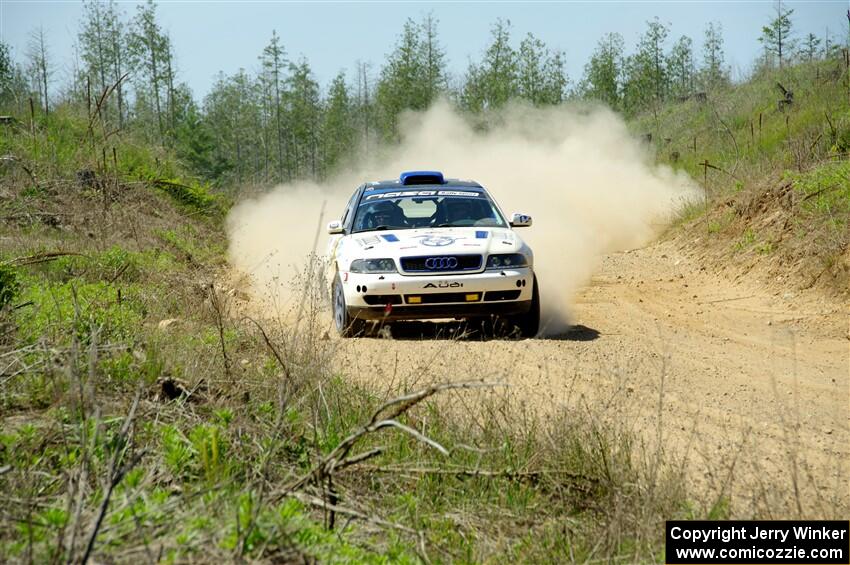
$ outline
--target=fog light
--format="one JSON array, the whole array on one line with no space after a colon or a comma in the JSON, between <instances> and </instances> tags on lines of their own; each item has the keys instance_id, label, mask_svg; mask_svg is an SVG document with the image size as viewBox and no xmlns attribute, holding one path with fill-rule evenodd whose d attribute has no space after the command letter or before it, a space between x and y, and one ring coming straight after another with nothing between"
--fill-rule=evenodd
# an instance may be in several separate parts
<instances>
[{"instance_id":1,"label":"fog light","mask_svg":"<svg viewBox=\"0 0 850 565\"><path fill-rule=\"evenodd\" d=\"M466 294L465 297L467 302L474 302L479 300L480 295L476 293L477 294Z\"/></svg>"},{"instance_id":2,"label":"fog light","mask_svg":"<svg viewBox=\"0 0 850 565\"><path fill-rule=\"evenodd\" d=\"M421 303L421 299L422 300L420 296L408 296L407 298L407 302L411 304L417 304Z\"/></svg>"}]
</instances>

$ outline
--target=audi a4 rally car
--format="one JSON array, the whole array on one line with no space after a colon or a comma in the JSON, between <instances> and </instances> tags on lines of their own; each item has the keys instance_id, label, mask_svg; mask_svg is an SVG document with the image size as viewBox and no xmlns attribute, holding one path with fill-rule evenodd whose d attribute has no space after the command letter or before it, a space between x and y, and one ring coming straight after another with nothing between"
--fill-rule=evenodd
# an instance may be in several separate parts
<instances>
[{"instance_id":1,"label":"audi a4 rally car","mask_svg":"<svg viewBox=\"0 0 850 565\"><path fill-rule=\"evenodd\" d=\"M398 180L365 183L355 190L340 220L329 222L328 254L332 280L331 296L335 326L340 335L347 337L360 334L368 321L439 319L499 319L515 326L523 337L533 337L538 331L540 315L539 292L533 269L533 253L512 228L532 225L532 217L516 213L508 220L486 190L477 182L446 179L437 171L403 172Z\"/></svg>"}]
</instances>

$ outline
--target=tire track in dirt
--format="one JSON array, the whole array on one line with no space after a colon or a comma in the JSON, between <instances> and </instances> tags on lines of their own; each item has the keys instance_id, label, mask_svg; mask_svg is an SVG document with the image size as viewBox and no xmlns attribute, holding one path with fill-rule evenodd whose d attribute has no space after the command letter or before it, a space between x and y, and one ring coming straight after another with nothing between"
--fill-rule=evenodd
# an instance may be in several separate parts
<instances>
[{"instance_id":1,"label":"tire track in dirt","mask_svg":"<svg viewBox=\"0 0 850 565\"><path fill-rule=\"evenodd\" d=\"M485 377L511 383L508 395L522 409L540 418L583 407L634 430L651 451L657 443L659 422L664 449L672 456L683 457L697 499L706 499L709 493L734 493L737 512L770 512L777 517L798 514L827 517L850 508L850 430L850 346L848 306L819 297L769 292L750 282L736 282L710 274L668 241L640 250L606 256L591 283L578 295L572 331L556 338L525 340L459 340L452 337L453 326L439 326L437 337L432 325L414 324L390 328L394 339L364 338L341 340L338 362L345 373L380 390L418 386L431 382Z\"/></svg>"}]
</instances>

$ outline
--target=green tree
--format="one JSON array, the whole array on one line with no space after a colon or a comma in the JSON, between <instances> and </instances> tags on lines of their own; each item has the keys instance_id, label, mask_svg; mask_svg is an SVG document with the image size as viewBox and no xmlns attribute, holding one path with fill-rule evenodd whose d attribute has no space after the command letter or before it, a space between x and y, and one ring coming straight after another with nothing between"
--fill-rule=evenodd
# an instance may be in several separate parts
<instances>
[{"instance_id":1,"label":"green tree","mask_svg":"<svg viewBox=\"0 0 850 565\"><path fill-rule=\"evenodd\" d=\"M123 128L125 113L124 83L125 75L129 72L126 67L128 58L127 47L127 40L124 25L113 1L110 1L104 15L105 28L108 44L108 50L111 61L110 70L117 100L117 112L119 128Z\"/></svg>"},{"instance_id":2,"label":"green tree","mask_svg":"<svg viewBox=\"0 0 850 565\"><path fill-rule=\"evenodd\" d=\"M703 51L703 64L700 70L700 81L703 88L707 90L711 90L728 82L728 78L724 64L725 58L723 46L722 24L710 22L707 26L704 34Z\"/></svg>"},{"instance_id":3,"label":"green tree","mask_svg":"<svg viewBox=\"0 0 850 565\"><path fill-rule=\"evenodd\" d=\"M356 64L357 73L357 82L355 91L354 108L356 127L358 134L359 141L358 146L364 153L368 153L371 141L375 128L373 121L373 117L375 112L372 90L372 79L370 76L370 65L365 62L358 61Z\"/></svg>"},{"instance_id":4,"label":"green tree","mask_svg":"<svg viewBox=\"0 0 850 565\"><path fill-rule=\"evenodd\" d=\"M381 132L386 139L396 135L398 117L402 111L410 109L415 110L426 109L431 100L430 93L433 87L425 79L428 75L422 56L422 43L419 36L419 27L409 18L405 23L402 32L393 51L381 71L376 91L376 102Z\"/></svg>"},{"instance_id":5,"label":"green tree","mask_svg":"<svg viewBox=\"0 0 850 565\"><path fill-rule=\"evenodd\" d=\"M144 4L140 4L134 17L128 39L129 52L132 65L137 69L135 85L137 111L141 111L142 115L153 113L157 128L159 140L163 140L166 132L164 119L163 98L168 98L168 85L172 78L168 68L171 60L170 43L156 20L156 6L151 0ZM150 103L152 98L152 113L147 107Z\"/></svg>"},{"instance_id":6,"label":"green tree","mask_svg":"<svg viewBox=\"0 0 850 565\"><path fill-rule=\"evenodd\" d=\"M321 103L318 84L315 80L311 69L306 59L302 59L299 63L291 65L289 83L290 106L289 129L291 136L291 144L293 148L292 167L293 175L299 177L316 176L318 171L319 132L321 123Z\"/></svg>"},{"instance_id":7,"label":"green tree","mask_svg":"<svg viewBox=\"0 0 850 565\"><path fill-rule=\"evenodd\" d=\"M17 64L12 59L10 46L0 40L0 108L4 111L15 109L20 111L27 92L26 80L23 72Z\"/></svg>"},{"instance_id":8,"label":"green tree","mask_svg":"<svg viewBox=\"0 0 850 565\"><path fill-rule=\"evenodd\" d=\"M430 105L447 87L446 54L440 43L438 35L438 21L430 12L423 20L420 26L421 40L421 57L425 75L427 104Z\"/></svg>"},{"instance_id":9,"label":"green tree","mask_svg":"<svg viewBox=\"0 0 850 565\"><path fill-rule=\"evenodd\" d=\"M818 56L821 40L813 33L809 33L805 38L803 43L802 54L806 61L811 62L815 60Z\"/></svg>"},{"instance_id":10,"label":"green tree","mask_svg":"<svg viewBox=\"0 0 850 565\"><path fill-rule=\"evenodd\" d=\"M330 86L324 112L321 131L322 153L322 168L324 173L332 171L334 167L347 152L351 151L355 143L355 131L354 114L352 102L345 79L344 73L340 72L333 80Z\"/></svg>"},{"instance_id":11,"label":"green tree","mask_svg":"<svg viewBox=\"0 0 850 565\"><path fill-rule=\"evenodd\" d=\"M192 171L208 180L218 181L228 168L228 161L217 159L215 152L215 139L209 124L196 104L191 100L187 105L185 117L181 120L175 132L176 143L175 147L179 158L189 166Z\"/></svg>"},{"instance_id":12,"label":"green tree","mask_svg":"<svg viewBox=\"0 0 850 565\"><path fill-rule=\"evenodd\" d=\"M264 86L270 114L274 125L274 135L277 157L277 179L280 183L284 180L286 164L288 160L287 151L284 121L285 120L283 102L284 97L285 67L287 63L285 51L275 30L273 30L272 37L269 43L264 49L260 58L262 66L261 82Z\"/></svg>"},{"instance_id":13,"label":"green tree","mask_svg":"<svg viewBox=\"0 0 850 565\"><path fill-rule=\"evenodd\" d=\"M104 9L104 4L98 0L83 3L84 13L78 38L81 56L85 66L85 73L92 88L92 93L96 100L108 87L107 76L111 77L109 57L109 41L107 36Z\"/></svg>"},{"instance_id":14,"label":"green tree","mask_svg":"<svg viewBox=\"0 0 850 565\"><path fill-rule=\"evenodd\" d=\"M621 80L623 72L624 58L624 42L622 36L616 33L609 33L599 40L596 48L584 68L584 75L579 87L579 92L586 98L600 101L615 109L621 107Z\"/></svg>"},{"instance_id":15,"label":"green tree","mask_svg":"<svg viewBox=\"0 0 850 565\"><path fill-rule=\"evenodd\" d=\"M204 122L213 141L213 158L221 163L217 173L221 175L227 175L227 181L241 184L266 179L261 173L264 169L262 159L263 152L262 139L255 134L261 123L262 95L260 87L244 69L240 69L237 73L230 77L220 74L210 92L204 99Z\"/></svg>"},{"instance_id":16,"label":"green tree","mask_svg":"<svg viewBox=\"0 0 850 565\"><path fill-rule=\"evenodd\" d=\"M670 30L656 18L647 23L647 31L641 36L636 53L627 58L624 68L623 95L623 101L624 109L628 112L636 112L651 105L656 109L658 104L666 98L668 87L668 75L664 52L664 44Z\"/></svg>"},{"instance_id":17,"label":"green tree","mask_svg":"<svg viewBox=\"0 0 850 565\"><path fill-rule=\"evenodd\" d=\"M114 86L114 95L104 101L103 116L114 118L119 127L123 127L124 111L124 89L121 79L127 71L124 67L126 63L126 41L122 22L114 1L91 0L84 3L84 12L78 36L80 56L84 65L84 73L91 87L93 97L97 99L106 90ZM117 104L112 104L113 98Z\"/></svg>"},{"instance_id":18,"label":"green tree","mask_svg":"<svg viewBox=\"0 0 850 565\"><path fill-rule=\"evenodd\" d=\"M491 42L479 64L470 64L461 93L461 103L466 109L474 112L491 109L497 109L519 94L518 81L518 54L510 45L510 21L497 20L491 31Z\"/></svg>"},{"instance_id":19,"label":"green tree","mask_svg":"<svg viewBox=\"0 0 850 565\"><path fill-rule=\"evenodd\" d=\"M793 51L796 41L791 38L792 32L792 25L791 16L793 13L793 9L784 9L781 0L777 0L775 5L776 13L776 17L766 26L762 27L762 34L758 40L763 44L766 52L776 57L778 61L778 65L780 69Z\"/></svg>"},{"instance_id":20,"label":"green tree","mask_svg":"<svg viewBox=\"0 0 850 565\"><path fill-rule=\"evenodd\" d=\"M673 46L667 60L667 67L671 91L674 96L681 97L689 96L694 91L695 64L693 50L693 41L688 36L681 36Z\"/></svg>"},{"instance_id":21,"label":"green tree","mask_svg":"<svg viewBox=\"0 0 850 565\"><path fill-rule=\"evenodd\" d=\"M520 44L517 60L517 86L519 96L537 105L558 104L563 101L568 80L565 72L562 52L551 52L543 42L529 33Z\"/></svg>"}]
</instances>

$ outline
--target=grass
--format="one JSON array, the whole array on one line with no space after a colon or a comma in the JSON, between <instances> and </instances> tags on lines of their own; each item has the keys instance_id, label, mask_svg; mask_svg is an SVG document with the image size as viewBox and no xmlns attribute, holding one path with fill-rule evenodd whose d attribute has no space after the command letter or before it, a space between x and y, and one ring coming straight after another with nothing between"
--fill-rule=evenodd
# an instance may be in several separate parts
<instances>
[{"instance_id":1,"label":"grass","mask_svg":"<svg viewBox=\"0 0 850 565\"><path fill-rule=\"evenodd\" d=\"M439 392L397 412L392 429L362 430L392 395L411 392L403 387L382 393L356 386L336 366L336 342L327 338L326 292L316 280L304 286L302 321L295 327L266 318L258 324L241 316L228 291L217 282L226 263L221 219L228 202L184 176L167 152L123 138L111 163L72 112L59 107L48 125L38 123L35 137L23 130L2 139L0 150L27 166L4 169L2 212L13 220L0 227L0 430L0 561L59 562L92 557L99 561L277 561L308 560L366 563L445 561L660 560L663 518L690 513L685 494L672 474L649 473L627 431L599 421L590 411L554 422L545 428L515 424L530 419L494 390ZM371 454L366 460L328 471L327 462L354 436L348 456ZM457 402L470 394L483 409L473 416ZM75 173L94 170L93 180Z\"/></svg>"},{"instance_id":2,"label":"grass","mask_svg":"<svg viewBox=\"0 0 850 565\"><path fill-rule=\"evenodd\" d=\"M843 292L850 284L850 269L845 252L850 240L850 229L846 220L850 212L850 200L847 159L850 142L850 108L848 104L846 70L838 59L791 65L779 70L767 70L747 82L708 93L706 101L669 102L656 113L647 113L632 120L629 127L637 134L651 133L658 161L683 170L702 183L707 194L705 205L695 205L684 211L677 224L684 237L691 239L693 229L712 237L700 237L700 245L712 251L720 264L727 264L733 256L747 250L757 266L762 257L777 257L781 260L764 262L764 267L775 276L790 275L789 280L803 288L811 286L813 280L829 292ZM780 107L777 82L795 93L792 106Z\"/></svg>"},{"instance_id":3,"label":"grass","mask_svg":"<svg viewBox=\"0 0 850 565\"><path fill-rule=\"evenodd\" d=\"M219 281L226 261L221 221L228 201L184 175L166 150L123 138L111 164L102 158L104 140L93 139L70 110L58 108L51 125L39 125L35 137L23 130L0 140L0 150L27 166L3 169L1 211L12 220L0 226L0 508L0 562L109 561L328 561L360 563L662 561L664 519L730 516L728 499L694 500L674 463L640 445L627 424L585 408L543 421L517 407L495 387L472 390L435 390L408 405L392 404L393 397L413 392L403 385L381 392L354 385L337 362L337 342L327 339L326 291L317 280L304 286L300 324L280 323L286 312L273 312L258 323L246 318ZM833 168L802 168L784 177L802 202L800 209L817 217L845 212L842 161ZM769 229L739 228L739 208L715 213L713 200L684 210L684 225L708 216L708 233L740 241L740 252L777 253ZM716 188L715 198L750 195L760 164L744 164L739 155L738 180ZM744 149L779 160L782 126L771 113L758 147ZM710 131L716 115L687 104L661 116L666 128L689 115ZM705 134L711 158L731 171L729 148L721 135ZM725 116L736 132L749 128L743 114ZM730 93L728 113L754 93ZM94 183L80 182L77 171L95 170ZM679 164L693 173L697 154Z\"/></svg>"}]
</instances>

